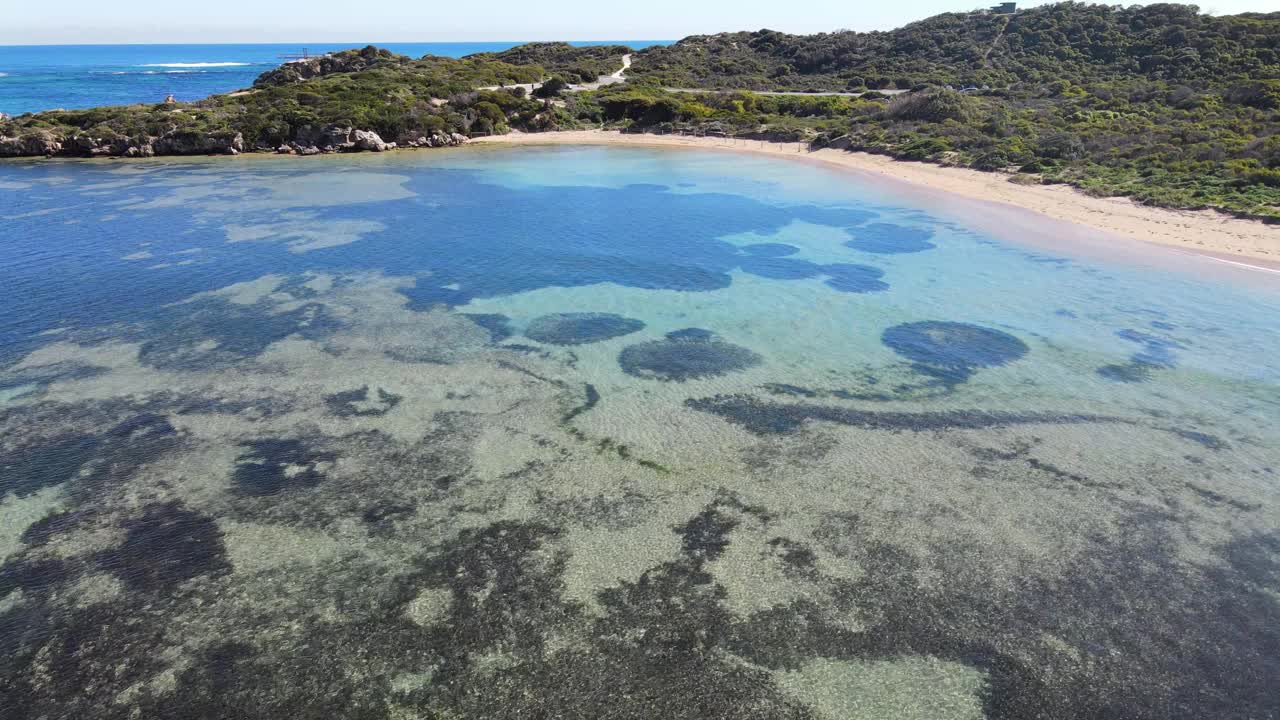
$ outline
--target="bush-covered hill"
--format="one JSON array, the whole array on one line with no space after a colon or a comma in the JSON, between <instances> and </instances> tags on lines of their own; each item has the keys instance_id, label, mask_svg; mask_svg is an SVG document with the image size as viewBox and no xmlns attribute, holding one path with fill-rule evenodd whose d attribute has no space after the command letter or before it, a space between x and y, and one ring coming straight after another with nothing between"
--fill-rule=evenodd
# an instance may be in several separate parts
<instances>
[{"instance_id":1,"label":"bush-covered hill","mask_svg":"<svg viewBox=\"0 0 1280 720\"><path fill-rule=\"evenodd\" d=\"M573 83L587 83L595 81L600 76L612 74L622 66L622 56L633 52L628 46L617 45L577 47L563 42L542 42L522 45L496 53L484 53L467 56L469 60L502 62L514 65L536 65Z\"/></svg>"},{"instance_id":2,"label":"bush-covered hill","mask_svg":"<svg viewBox=\"0 0 1280 720\"><path fill-rule=\"evenodd\" d=\"M631 88L604 90L595 101L601 115L636 127L669 123L742 133L762 130L837 139L839 145L911 159L950 163L988 170L1021 170L1030 176L1069 183L1099 194L1132 196L1144 202L1177 207L1216 207L1244 214L1280 218L1280 13L1215 17L1199 13L1194 6L1163 4L1129 8L1068 2L1008 14L943 14L890 32L787 35L771 31L692 37L671 46L646 49L633 56ZM779 99L748 95L663 95L655 87L851 90L870 88L913 88L918 91L891 101L843 98ZM948 85L966 88L966 93L946 91Z\"/></svg>"},{"instance_id":3,"label":"bush-covered hill","mask_svg":"<svg viewBox=\"0 0 1280 720\"><path fill-rule=\"evenodd\" d=\"M372 47L344 52L303 65L290 64L262 75L251 89L187 103L109 107L30 114L0 122L0 156L53 154L142 156L272 149L295 142L301 148L338 146L354 141L350 132L342 139L336 129L373 131L388 142L405 142L436 137L432 144L455 144L452 133L505 132L511 122L536 129L544 124L537 116L549 112L542 103L522 98L519 93L475 91L478 87L537 82L547 74L540 66L517 66L493 60L427 56L416 60Z\"/></svg>"},{"instance_id":4,"label":"bush-covered hill","mask_svg":"<svg viewBox=\"0 0 1280 720\"><path fill-rule=\"evenodd\" d=\"M574 126L574 119L556 105L525 98L520 91L484 91L476 88L520 85L542 81L552 73L587 81L619 69L625 46L574 47L564 43L537 43L494 54L479 54L460 59L429 56L415 59L370 46L283 65L259 76L251 89L191 102L43 112L0 121L0 156L60 155L81 156L139 156L273 150L283 146L301 150L380 148L383 143L443 145L459 143L456 134L503 132L513 126L529 130ZM378 139L357 140L355 130L377 133Z\"/></svg>"},{"instance_id":5,"label":"bush-covered hill","mask_svg":"<svg viewBox=\"0 0 1280 720\"><path fill-rule=\"evenodd\" d=\"M272 70L263 73L254 80L254 87L266 87L284 85L333 74L359 72L375 67L402 69L413 64L415 60L371 45L360 49L355 49L287 62Z\"/></svg>"},{"instance_id":6,"label":"bush-covered hill","mask_svg":"<svg viewBox=\"0 0 1280 720\"><path fill-rule=\"evenodd\" d=\"M649 48L636 54L629 75L634 79L649 79L663 86L776 90L842 90L861 87L906 89L923 83L1004 87L1021 83L1048 83L1063 79L1078 83L1141 78L1153 81L1215 85L1237 79L1280 80L1280 12L1217 17L1200 14L1196 6L1173 4L1122 7L1068 2L1031 8L1010 16L983 12L942 14L892 31L863 33L848 31L800 36L765 30L690 37L670 46Z\"/></svg>"}]
</instances>

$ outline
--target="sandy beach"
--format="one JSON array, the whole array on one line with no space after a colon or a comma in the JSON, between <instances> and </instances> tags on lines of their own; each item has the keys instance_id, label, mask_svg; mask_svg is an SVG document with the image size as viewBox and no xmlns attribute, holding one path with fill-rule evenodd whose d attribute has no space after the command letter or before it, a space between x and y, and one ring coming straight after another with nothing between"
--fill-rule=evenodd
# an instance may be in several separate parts
<instances>
[{"instance_id":1,"label":"sandy beach","mask_svg":"<svg viewBox=\"0 0 1280 720\"><path fill-rule=\"evenodd\" d=\"M1025 186L1009 182L1009 175L895 160L885 156L829 149L810 151L802 143L773 143L722 138L619 133L615 131L588 130L539 133L518 133L473 139L472 143L536 145L578 144L692 147L758 154L809 161L888 179L924 190L1021 208L1052 219L1098 230L1113 235L1173 247L1222 260L1280 272L1280 227L1257 221L1236 218L1214 211L1183 211L1143 206L1125 198L1094 198L1066 185Z\"/></svg>"}]
</instances>

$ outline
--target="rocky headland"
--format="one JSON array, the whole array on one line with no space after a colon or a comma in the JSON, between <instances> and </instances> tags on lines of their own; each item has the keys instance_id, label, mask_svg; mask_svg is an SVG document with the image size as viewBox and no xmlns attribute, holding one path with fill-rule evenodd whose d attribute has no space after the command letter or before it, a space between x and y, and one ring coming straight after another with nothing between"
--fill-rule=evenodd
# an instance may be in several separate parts
<instances>
[{"instance_id":1,"label":"rocky headland","mask_svg":"<svg viewBox=\"0 0 1280 720\"><path fill-rule=\"evenodd\" d=\"M53 131L18 137L0 137L0 157L69 157L88 158L99 157L142 158L159 156L236 155L249 150L241 133L212 133L174 132L159 136L100 137L84 134L61 136ZM468 137L459 133L406 131L393 141L386 141L377 132L334 125L319 126L303 126L292 140L272 148L257 147L251 149L262 152L272 151L281 154L313 155L344 152L380 152L401 148L434 148L460 145L468 141Z\"/></svg>"},{"instance_id":2,"label":"rocky headland","mask_svg":"<svg viewBox=\"0 0 1280 720\"><path fill-rule=\"evenodd\" d=\"M484 57L457 59L430 56L414 59L371 46L284 64L257 77L253 87L192 102L174 102L171 97L157 104L49 111L0 119L0 157L144 158L157 156L232 155L249 152L313 155L347 152L380 152L401 148L434 148L463 145L470 135L504 133L514 124L560 127L549 115L560 111L552 103L528 98L514 87L543 79L550 72L539 65L523 66ZM476 90L488 86L499 87L498 91Z\"/></svg>"}]
</instances>

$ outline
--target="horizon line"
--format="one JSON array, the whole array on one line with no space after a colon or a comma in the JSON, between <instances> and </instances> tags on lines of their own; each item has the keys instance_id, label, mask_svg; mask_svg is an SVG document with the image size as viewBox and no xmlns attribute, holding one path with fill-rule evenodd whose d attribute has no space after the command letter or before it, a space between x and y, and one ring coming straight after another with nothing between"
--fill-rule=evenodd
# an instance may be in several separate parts
<instances>
[{"instance_id":1,"label":"horizon line","mask_svg":"<svg viewBox=\"0 0 1280 720\"><path fill-rule=\"evenodd\" d=\"M0 48L33 47L95 47L143 46L256 45L306 44L319 45L349 45L353 47L404 44L441 44L516 43L558 42L575 43L590 42L594 43L673 42L681 38L596 38L574 39L506 39L468 40L335 40L302 40L260 41L248 42L226 41L196 42L105 42L83 43L70 42L62 43L0 43Z\"/></svg>"}]
</instances>

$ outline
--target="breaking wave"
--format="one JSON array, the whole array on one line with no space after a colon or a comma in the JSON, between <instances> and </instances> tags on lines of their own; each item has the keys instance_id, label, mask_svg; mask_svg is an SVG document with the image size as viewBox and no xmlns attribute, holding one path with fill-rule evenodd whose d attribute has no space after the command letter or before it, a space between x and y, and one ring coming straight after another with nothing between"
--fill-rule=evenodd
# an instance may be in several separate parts
<instances>
[{"instance_id":1,"label":"breaking wave","mask_svg":"<svg viewBox=\"0 0 1280 720\"><path fill-rule=\"evenodd\" d=\"M140 65L140 67L188 68L248 66L254 63L240 62L198 62L196 63L153 63Z\"/></svg>"}]
</instances>

